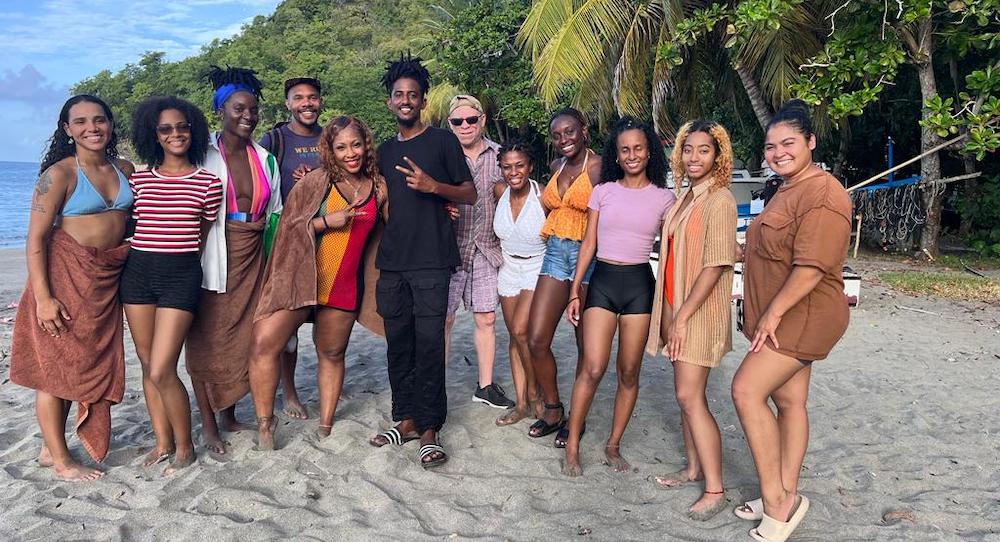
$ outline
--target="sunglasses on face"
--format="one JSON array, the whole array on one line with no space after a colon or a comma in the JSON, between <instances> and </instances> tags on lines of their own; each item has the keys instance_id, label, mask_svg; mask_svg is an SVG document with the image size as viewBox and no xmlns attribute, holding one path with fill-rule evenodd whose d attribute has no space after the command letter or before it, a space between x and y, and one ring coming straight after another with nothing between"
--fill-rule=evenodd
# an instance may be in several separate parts
<instances>
[{"instance_id":1,"label":"sunglasses on face","mask_svg":"<svg viewBox=\"0 0 1000 542\"><path fill-rule=\"evenodd\" d=\"M482 115L473 116L462 118L448 118L450 124L457 127L462 125L464 122L471 126L476 125L479 121Z\"/></svg>"},{"instance_id":2,"label":"sunglasses on face","mask_svg":"<svg viewBox=\"0 0 1000 542\"><path fill-rule=\"evenodd\" d=\"M158 125L156 128L157 133L161 135L166 136L173 134L175 132L179 134L189 134L191 130L191 125L185 122L172 125Z\"/></svg>"}]
</instances>

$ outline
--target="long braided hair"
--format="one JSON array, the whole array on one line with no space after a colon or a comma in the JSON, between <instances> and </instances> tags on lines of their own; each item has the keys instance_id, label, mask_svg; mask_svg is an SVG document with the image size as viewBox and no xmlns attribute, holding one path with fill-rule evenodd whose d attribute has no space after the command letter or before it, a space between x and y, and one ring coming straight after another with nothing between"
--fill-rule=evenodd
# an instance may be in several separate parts
<instances>
[{"instance_id":1,"label":"long braided hair","mask_svg":"<svg viewBox=\"0 0 1000 542\"><path fill-rule=\"evenodd\" d=\"M423 59L419 57L412 57L408 51L405 56L401 52L399 60L387 61L386 70L382 77L381 81L387 92L391 95L393 86L397 80L404 78L416 80L419 85L423 95L426 95L430 87L430 75L428 70L422 65Z\"/></svg>"}]
</instances>

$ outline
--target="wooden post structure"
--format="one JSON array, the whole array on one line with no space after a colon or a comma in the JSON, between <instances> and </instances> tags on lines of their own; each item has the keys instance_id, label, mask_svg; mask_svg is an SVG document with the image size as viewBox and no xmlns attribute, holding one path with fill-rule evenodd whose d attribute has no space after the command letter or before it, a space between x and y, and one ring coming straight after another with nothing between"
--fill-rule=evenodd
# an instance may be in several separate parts
<instances>
[{"instance_id":1,"label":"wooden post structure","mask_svg":"<svg viewBox=\"0 0 1000 542\"><path fill-rule=\"evenodd\" d=\"M855 216L857 223L857 231L854 244L852 257L856 259L858 254L860 239L861 235L862 219L862 215L859 214Z\"/></svg>"}]
</instances>

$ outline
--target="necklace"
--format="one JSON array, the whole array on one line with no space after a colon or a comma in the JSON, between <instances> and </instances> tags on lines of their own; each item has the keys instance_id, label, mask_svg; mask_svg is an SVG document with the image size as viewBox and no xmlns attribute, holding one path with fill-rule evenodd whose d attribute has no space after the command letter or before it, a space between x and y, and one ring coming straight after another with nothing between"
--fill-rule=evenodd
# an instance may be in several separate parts
<instances>
[{"instance_id":1,"label":"necklace","mask_svg":"<svg viewBox=\"0 0 1000 542\"><path fill-rule=\"evenodd\" d=\"M361 189L366 183L363 181L356 183L348 178L345 177L343 180L347 185L353 188L353 194L351 198L347 203L351 204L357 201Z\"/></svg>"}]
</instances>

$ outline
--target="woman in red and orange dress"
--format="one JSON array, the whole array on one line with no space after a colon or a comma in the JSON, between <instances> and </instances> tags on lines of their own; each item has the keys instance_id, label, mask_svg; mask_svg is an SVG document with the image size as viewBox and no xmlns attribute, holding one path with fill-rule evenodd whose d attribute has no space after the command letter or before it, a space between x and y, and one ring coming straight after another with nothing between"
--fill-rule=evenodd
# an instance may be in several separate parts
<instances>
[{"instance_id":1,"label":"woman in red and orange dress","mask_svg":"<svg viewBox=\"0 0 1000 542\"><path fill-rule=\"evenodd\" d=\"M332 120L324 127L319 144L321 166L298 181L286 200L277 230L255 316L250 372L251 390L258 423L258 446L262 449L273 449L274 400L279 378L279 355L291 335L315 311L314 336L320 397L319 436L330 435L345 373L345 354L354 321L358 320L378 334L381 330L373 305L365 301L375 299L365 293L365 286L375 287L373 278L364 276L370 248L375 246L376 228L387 211L384 181L378 171L371 131L357 118L342 116Z\"/></svg>"}]
</instances>

